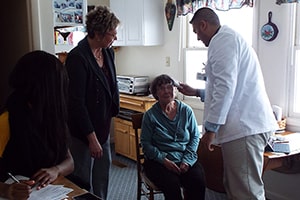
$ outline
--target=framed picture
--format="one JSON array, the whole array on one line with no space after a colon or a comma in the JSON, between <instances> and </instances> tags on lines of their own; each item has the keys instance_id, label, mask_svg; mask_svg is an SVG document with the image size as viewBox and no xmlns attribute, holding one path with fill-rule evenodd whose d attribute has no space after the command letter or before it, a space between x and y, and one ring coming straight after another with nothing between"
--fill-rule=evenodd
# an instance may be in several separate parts
<instances>
[{"instance_id":1,"label":"framed picture","mask_svg":"<svg viewBox=\"0 0 300 200\"><path fill-rule=\"evenodd\" d=\"M84 23L84 18L87 12L87 1L85 0L53 0L53 6L54 26L70 26L83 25Z\"/></svg>"}]
</instances>

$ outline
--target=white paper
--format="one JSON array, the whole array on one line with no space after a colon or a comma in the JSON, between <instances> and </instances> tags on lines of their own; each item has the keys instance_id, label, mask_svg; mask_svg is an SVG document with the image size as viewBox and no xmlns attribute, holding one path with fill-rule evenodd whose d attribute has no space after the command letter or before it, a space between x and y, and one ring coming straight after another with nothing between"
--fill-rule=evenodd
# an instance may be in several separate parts
<instances>
[{"instance_id":1,"label":"white paper","mask_svg":"<svg viewBox=\"0 0 300 200\"><path fill-rule=\"evenodd\" d=\"M272 136L276 139L274 141L273 139L272 145L274 152L287 153L295 152L300 150L300 133L296 132L298 133L294 133L280 136Z\"/></svg>"},{"instance_id":2,"label":"white paper","mask_svg":"<svg viewBox=\"0 0 300 200\"><path fill-rule=\"evenodd\" d=\"M281 121L282 119L282 108L276 105L272 105L272 107L275 117L277 121Z\"/></svg>"},{"instance_id":3,"label":"white paper","mask_svg":"<svg viewBox=\"0 0 300 200\"><path fill-rule=\"evenodd\" d=\"M28 200L42 200L40 199L47 200L60 200L68 197L67 194L73 191L73 189L65 187L62 185L57 185L49 184L48 186L43 188L39 190L36 190L36 188L33 188L33 190ZM16 178L19 180L27 180L30 178L24 176L16 175ZM10 184L14 182L10 177L5 183L6 183ZM5 198L1 198L0 196L0 200L6 200Z\"/></svg>"}]
</instances>

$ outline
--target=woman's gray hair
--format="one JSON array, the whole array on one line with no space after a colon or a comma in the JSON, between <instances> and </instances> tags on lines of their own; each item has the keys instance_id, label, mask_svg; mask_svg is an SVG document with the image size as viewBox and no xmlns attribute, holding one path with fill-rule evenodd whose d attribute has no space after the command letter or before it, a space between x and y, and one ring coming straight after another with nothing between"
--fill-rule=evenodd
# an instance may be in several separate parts
<instances>
[{"instance_id":1,"label":"woman's gray hair","mask_svg":"<svg viewBox=\"0 0 300 200\"><path fill-rule=\"evenodd\" d=\"M116 29L117 27L120 23L120 21L116 16L108 7L104 6L97 6L86 15L86 29L89 37L94 38L95 34L95 32L97 32L103 35L109 31L112 30Z\"/></svg>"}]
</instances>

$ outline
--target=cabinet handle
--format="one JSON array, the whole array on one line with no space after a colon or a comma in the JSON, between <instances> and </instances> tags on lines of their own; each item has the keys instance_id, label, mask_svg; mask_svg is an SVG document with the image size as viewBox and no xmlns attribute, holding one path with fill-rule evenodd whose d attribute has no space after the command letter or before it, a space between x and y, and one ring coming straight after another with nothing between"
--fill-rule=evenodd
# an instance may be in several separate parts
<instances>
[{"instance_id":1,"label":"cabinet handle","mask_svg":"<svg viewBox=\"0 0 300 200\"><path fill-rule=\"evenodd\" d=\"M128 134L128 131L119 129L116 129L120 132L126 134Z\"/></svg>"},{"instance_id":2,"label":"cabinet handle","mask_svg":"<svg viewBox=\"0 0 300 200\"><path fill-rule=\"evenodd\" d=\"M120 100L120 103L131 104L129 105L138 106L143 106L143 103L139 103L131 102Z\"/></svg>"}]
</instances>

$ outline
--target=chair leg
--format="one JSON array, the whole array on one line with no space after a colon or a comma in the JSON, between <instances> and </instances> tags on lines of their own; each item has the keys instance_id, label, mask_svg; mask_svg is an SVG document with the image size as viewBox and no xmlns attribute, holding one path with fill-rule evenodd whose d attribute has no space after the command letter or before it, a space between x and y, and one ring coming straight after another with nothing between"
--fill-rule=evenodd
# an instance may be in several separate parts
<instances>
[{"instance_id":1,"label":"chair leg","mask_svg":"<svg viewBox=\"0 0 300 200\"><path fill-rule=\"evenodd\" d=\"M137 200L141 200L141 190L142 184L139 180L138 182L137 189Z\"/></svg>"},{"instance_id":2,"label":"chair leg","mask_svg":"<svg viewBox=\"0 0 300 200\"><path fill-rule=\"evenodd\" d=\"M153 189L150 189L150 198L148 199L153 200L154 200L154 193Z\"/></svg>"}]
</instances>

